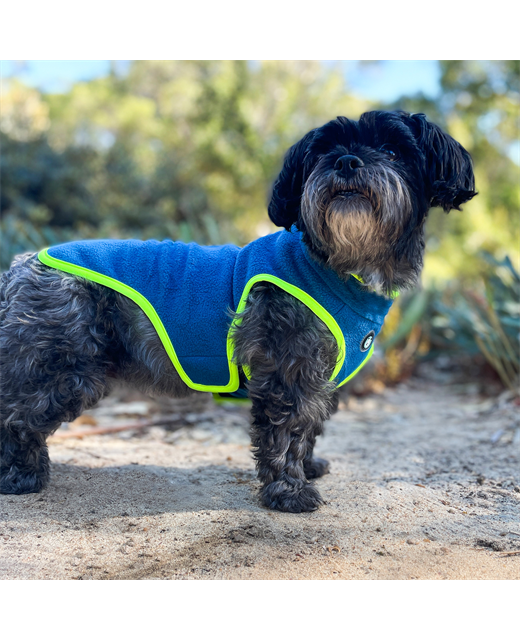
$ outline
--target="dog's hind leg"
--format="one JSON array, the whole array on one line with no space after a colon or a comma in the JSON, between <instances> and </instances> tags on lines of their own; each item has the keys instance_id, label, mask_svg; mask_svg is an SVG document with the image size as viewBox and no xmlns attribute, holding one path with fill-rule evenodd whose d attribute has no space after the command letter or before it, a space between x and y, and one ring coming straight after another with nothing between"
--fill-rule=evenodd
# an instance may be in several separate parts
<instances>
[{"instance_id":1,"label":"dog's hind leg","mask_svg":"<svg viewBox=\"0 0 520 640\"><path fill-rule=\"evenodd\" d=\"M73 420L85 409L95 404L107 391L107 345L111 339L109 323L109 314L105 313L108 302L105 291L77 278L70 277L45 267L33 257L21 256L13 264L10 271L3 275L0 285L0 368L2 401L0 407L0 493L15 494L37 492L45 486L49 477L49 459L45 438L60 426L61 422Z\"/></svg>"},{"instance_id":2,"label":"dog's hind leg","mask_svg":"<svg viewBox=\"0 0 520 640\"><path fill-rule=\"evenodd\" d=\"M333 411L337 403L333 386L329 381L337 356L337 346L332 336L321 320L304 305L274 285L257 283L249 296L248 303L234 334L236 362L251 368L251 378L247 387L252 401L252 441L259 477L263 484L262 499L266 506L283 511L300 512L315 510L322 502L319 492L309 479L319 477L328 471L328 462L312 457L316 436L322 432L324 422Z\"/></svg>"},{"instance_id":3,"label":"dog's hind leg","mask_svg":"<svg viewBox=\"0 0 520 640\"><path fill-rule=\"evenodd\" d=\"M321 434L316 431L309 439L307 450L303 463L304 472L307 479L310 480L321 477L329 472L330 465L327 460L312 455L316 436Z\"/></svg>"}]
</instances>

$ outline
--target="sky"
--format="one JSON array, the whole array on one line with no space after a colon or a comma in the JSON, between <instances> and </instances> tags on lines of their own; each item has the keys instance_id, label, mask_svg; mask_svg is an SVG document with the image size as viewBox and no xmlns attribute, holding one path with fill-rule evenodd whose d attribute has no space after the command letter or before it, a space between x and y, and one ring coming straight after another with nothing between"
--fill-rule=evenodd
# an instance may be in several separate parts
<instances>
[{"instance_id":1,"label":"sky","mask_svg":"<svg viewBox=\"0 0 520 640\"><path fill-rule=\"evenodd\" d=\"M409 95L421 91L430 97L435 97L439 91L440 68L437 60L388 60L376 65L357 61L341 61L349 87L357 94L370 100L392 102L404 94ZM25 83L46 92L64 92L75 82L104 76L108 74L110 67L110 60L58 60L29 60L27 61L2 61L2 77L16 77ZM117 61L117 68L124 71L127 61Z\"/></svg>"},{"instance_id":2,"label":"sky","mask_svg":"<svg viewBox=\"0 0 520 640\"><path fill-rule=\"evenodd\" d=\"M421 91L429 97L433 98L437 96L440 91L440 79L441 75L440 66L437 60L385 60L378 64L359 63L359 61L345 61L344 65L347 81L355 92L371 100L390 102L405 94L412 95Z\"/></svg>"}]
</instances>

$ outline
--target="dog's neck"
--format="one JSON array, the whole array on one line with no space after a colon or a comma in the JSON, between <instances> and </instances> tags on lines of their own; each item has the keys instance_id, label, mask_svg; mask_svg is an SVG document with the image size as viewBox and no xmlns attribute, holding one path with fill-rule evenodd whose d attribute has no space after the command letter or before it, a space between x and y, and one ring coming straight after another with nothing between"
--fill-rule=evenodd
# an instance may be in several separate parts
<instances>
[{"instance_id":1,"label":"dog's neck","mask_svg":"<svg viewBox=\"0 0 520 640\"><path fill-rule=\"evenodd\" d=\"M352 276L360 282L366 289L389 299L394 299L399 291L413 287L416 283L419 277L423 259L417 260L418 266L417 270L412 269L408 262L403 259L400 261L380 260L380 267L359 264L360 260L353 260L346 264L333 264L326 248L313 243L308 231L304 228L300 232L302 236L302 241L311 259L322 266L335 272L341 280L346 281ZM297 227L293 225L291 232L300 231Z\"/></svg>"},{"instance_id":2,"label":"dog's neck","mask_svg":"<svg viewBox=\"0 0 520 640\"><path fill-rule=\"evenodd\" d=\"M375 286L368 284L364 281L362 277L354 273L350 273L349 275L354 278L370 290L377 294L387 298L394 299L399 295L399 289L394 289L390 295L386 294L381 287Z\"/></svg>"},{"instance_id":3,"label":"dog's neck","mask_svg":"<svg viewBox=\"0 0 520 640\"><path fill-rule=\"evenodd\" d=\"M334 273L339 278L338 282L347 282L352 277L358 281L366 291L373 293L390 300L394 300L400 293L396 286L389 294L383 285L383 279L378 277L373 273L367 278L351 271L340 273L331 267L327 260L327 255L323 252L317 251L315 247L311 244L305 231L300 231L294 224L289 233L301 234L300 237L301 247L309 262L319 269L324 269L325 271Z\"/></svg>"}]
</instances>

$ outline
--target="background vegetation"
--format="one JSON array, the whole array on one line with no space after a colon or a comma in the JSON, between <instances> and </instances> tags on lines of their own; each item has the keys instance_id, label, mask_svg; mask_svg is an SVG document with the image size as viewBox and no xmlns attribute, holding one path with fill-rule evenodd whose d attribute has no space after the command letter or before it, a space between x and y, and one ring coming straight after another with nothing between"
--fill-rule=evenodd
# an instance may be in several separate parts
<instances>
[{"instance_id":1,"label":"background vegetation","mask_svg":"<svg viewBox=\"0 0 520 640\"><path fill-rule=\"evenodd\" d=\"M493 331L507 333L509 342L500 365L513 381L518 372L518 358L509 362L507 353L518 354L519 304L515 291L519 257L520 168L519 113L519 61L441 61L441 94L434 100L421 95L404 96L394 104L373 104L350 93L341 68L310 61L259 62L233 61L135 61L124 75L113 72L107 77L74 84L66 93L44 94L13 79L4 85L0 123L2 189L0 198L1 268L7 269L13 254L72 238L101 237L173 238L204 243L247 242L274 229L265 216L268 191L288 147L310 129L340 114L355 118L370 108L398 108L423 112L450 132L473 155L479 196L465 206L463 213L453 211L449 216L436 209L430 213L423 292L403 297L389 321L385 338L392 366L384 375L389 379L402 377L406 362L447 349L485 352L474 323L457 322L449 313L459 313L463 305L498 307L489 284L496 277L502 282L500 316L480 315Z\"/></svg>"}]
</instances>

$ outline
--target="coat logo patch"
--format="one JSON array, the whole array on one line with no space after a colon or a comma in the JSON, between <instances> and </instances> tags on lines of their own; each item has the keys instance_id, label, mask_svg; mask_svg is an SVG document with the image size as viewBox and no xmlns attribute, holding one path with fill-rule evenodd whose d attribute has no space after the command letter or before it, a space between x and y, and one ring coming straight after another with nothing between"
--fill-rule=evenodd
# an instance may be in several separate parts
<instances>
[{"instance_id":1,"label":"coat logo patch","mask_svg":"<svg viewBox=\"0 0 520 640\"><path fill-rule=\"evenodd\" d=\"M374 331L370 331L364 338L361 343L360 348L361 351L364 352L368 351L372 345L375 337Z\"/></svg>"}]
</instances>

